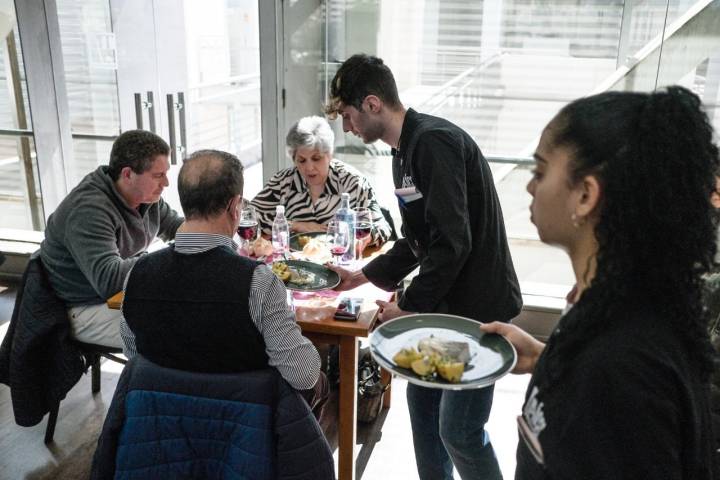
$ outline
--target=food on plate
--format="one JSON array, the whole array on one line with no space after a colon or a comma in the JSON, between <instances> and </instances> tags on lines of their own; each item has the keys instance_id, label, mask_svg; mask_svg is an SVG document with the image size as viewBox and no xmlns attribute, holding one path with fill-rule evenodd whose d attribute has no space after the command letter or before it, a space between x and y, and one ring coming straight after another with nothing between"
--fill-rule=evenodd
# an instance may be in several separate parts
<instances>
[{"instance_id":1,"label":"food on plate","mask_svg":"<svg viewBox=\"0 0 720 480\"><path fill-rule=\"evenodd\" d=\"M291 273L290 282L298 286L311 284L314 279L314 274L310 273L301 272L293 268L290 268Z\"/></svg>"},{"instance_id":2,"label":"food on plate","mask_svg":"<svg viewBox=\"0 0 720 480\"><path fill-rule=\"evenodd\" d=\"M272 272L285 283L290 283L299 286L310 284L314 281L314 273L302 272L292 267L290 267L284 262L275 262L272 266Z\"/></svg>"},{"instance_id":3,"label":"food on plate","mask_svg":"<svg viewBox=\"0 0 720 480\"><path fill-rule=\"evenodd\" d=\"M304 248L312 238L310 236L306 235L300 235L297 240L298 241L298 245L302 248Z\"/></svg>"},{"instance_id":4,"label":"food on plate","mask_svg":"<svg viewBox=\"0 0 720 480\"><path fill-rule=\"evenodd\" d=\"M421 353L428 354L436 354L442 357L453 359L457 362L468 363L470 358L469 346L467 342L450 341L446 340L441 340L431 336L427 338L420 340L418 344L418 349Z\"/></svg>"},{"instance_id":5,"label":"food on plate","mask_svg":"<svg viewBox=\"0 0 720 480\"><path fill-rule=\"evenodd\" d=\"M326 254L329 250L326 242L308 237L308 241L304 245L302 251L305 256L309 257L313 257L320 256Z\"/></svg>"},{"instance_id":6,"label":"food on plate","mask_svg":"<svg viewBox=\"0 0 720 480\"><path fill-rule=\"evenodd\" d=\"M469 346L466 342L440 340L432 336L419 340L417 350L413 347L403 348L394 355L393 360L398 367L410 369L416 374L429 380L433 380L438 376L451 383L459 383L466 366L470 359Z\"/></svg>"},{"instance_id":7,"label":"food on plate","mask_svg":"<svg viewBox=\"0 0 720 480\"><path fill-rule=\"evenodd\" d=\"M438 374L443 378L449 382L454 383L459 383L465 368L465 363L459 362L443 362L441 361L436 364Z\"/></svg>"},{"instance_id":8,"label":"food on plate","mask_svg":"<svg viewBox=\"0 0 720 480\"><path fill-rule=\"evenodd\" d=\"M432 357L428 356L424 356L412 362L411 367L414 372L419 375L423 377L427 377L433 374L436 370L436 359Z\"/></svg>"},{"instance_id":9,"label":"food on plate","mask_svg":"<svg viewBox=\"0 0 720 480\"><path fill-rule=\"evenodd\" d=\"M257 257L268 256L273 253L273 248L271 242L261 237L260 237L255 240L249 244L249 254Z\"/></svg>"},{"instance_id":10,"label":"food on plate","mask_svg":"<svg viewBox=\"0 0 720 480\"><path fill-rule=\"evenodd\" d=\"M393 357L393 361L400 367L410 369L412 362L423 357L415 348L411 347L409 348L403 348Z\"/></svg>"},{"instance_id":11,"label":"food on plate","mask_svg":"<svg viewBox=\"0 0 720 480\"><path fill-rule=\"evenodd\" d=\"M274 262L271 269L274 274L284 282L286 283L290 280L292 272L285 262Z\"/></svg>"}]
</instances>

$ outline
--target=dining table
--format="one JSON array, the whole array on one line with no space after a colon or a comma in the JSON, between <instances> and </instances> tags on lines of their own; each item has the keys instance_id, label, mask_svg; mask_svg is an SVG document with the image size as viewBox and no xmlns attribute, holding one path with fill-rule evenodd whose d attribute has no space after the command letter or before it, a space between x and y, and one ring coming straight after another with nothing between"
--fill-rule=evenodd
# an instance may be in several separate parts
<instances>
[{"instance_id":1,"label":"dining table","mask_svg":"<svg viewBox=\"0 0 720 480\"><path fill-rule=\"evenodd\" d=\"M357 320L353 321L340 321L333 318L335 309L328 300L318 307L319 300L323 297L310 295L293 300L297 322L305 337L317 344L337 345L339 350L338 449L338 480L352 480L356 479L357 404L359 339L368 338L378 319L378 307L374 300L390 301L395 293L382 290L368 282L354 289L339 293L341 297L362 298L363 302ZM381 382L388 387L383 394L382 407L389 408L391 401L391 373L381 368ZM120 310L125 292L119 292L107 300L108 308ZM363 252L364 262L387 250L391 246L386 244L382 249L367 249Z\"/></svg>"}]
</instances>

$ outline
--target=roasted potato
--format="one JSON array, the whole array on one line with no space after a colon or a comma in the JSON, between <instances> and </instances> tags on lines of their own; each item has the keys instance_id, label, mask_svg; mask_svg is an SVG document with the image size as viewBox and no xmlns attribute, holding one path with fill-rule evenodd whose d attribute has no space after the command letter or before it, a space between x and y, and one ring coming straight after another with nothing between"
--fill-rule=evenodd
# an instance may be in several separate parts
<instances>
[{"instance_id":1,"label":"roasted potato","mask_svg":"<svg viewBox=\"0 0 720 480\"><path fill-rule=\"evenodd\" d=\"M439 376L452 383L456 383L460 382L463 372L464 372L465 364L461 362L447 362L439 361L436 366Z\"/></svg>"},{"instance_id":2,"label":"roasted potato","mask_svg":"<svg viewBox=\"0 0 720 480\"><path fill-rule=\"evenodd\" d=\"M399 367L410 369L412 362L416 360L422 358L418 351L411 347L406 349L404 348L399 351L393 358L393 360Z\"/></svg>"}]
</instances>

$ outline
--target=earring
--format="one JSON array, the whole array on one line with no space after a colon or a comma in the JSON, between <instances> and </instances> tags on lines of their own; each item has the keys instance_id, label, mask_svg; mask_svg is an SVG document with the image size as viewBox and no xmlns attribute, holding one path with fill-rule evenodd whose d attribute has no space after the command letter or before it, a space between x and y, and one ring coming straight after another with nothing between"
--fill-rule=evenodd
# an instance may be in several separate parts
<instances>
[{"instance_id":1,"label":"earring","mask_svg":"<svg viewBox=\"0 0 720 480\"><path fill-rule=\"evenodd\" d=\"M571 219L573 227L578 228L579 228L581 224L578 220L578 217L576 213L574 213L571 215Z\"/></svg>"}]
</instances>

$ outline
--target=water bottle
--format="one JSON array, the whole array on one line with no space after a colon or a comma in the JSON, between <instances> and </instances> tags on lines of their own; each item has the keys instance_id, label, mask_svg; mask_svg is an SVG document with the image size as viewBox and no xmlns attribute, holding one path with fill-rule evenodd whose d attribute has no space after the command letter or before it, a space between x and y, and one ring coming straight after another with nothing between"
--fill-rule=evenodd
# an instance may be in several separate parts
<instances>
[{"instance_id":1,"label":"water bottle","mask_svg":"<svg viewBox=\"0 0 720 480\"><path fill-rule=\"evenodd\" d=\"M272 238L273 254L276 256L283 256L289 252L289 226L285 216L285 207L279 204L276 208L276 214L272 226Z\"/></svg>"},{"instance_id":2,"label":"water bottle","mask_svg":"<svg viewBox=\"0 0 720 480\"><path fill-rule=\"evenodd\" d=\"M348 225L351 243L346 253L341 258L339 263L341 264L348 265L353 263L355 259L355 225L356 215L354 210L350 206L350 198L349 193L341 193L341 203L340 208L336 211L335 220L347 223Z\"/></svg>"}]
</instances>

